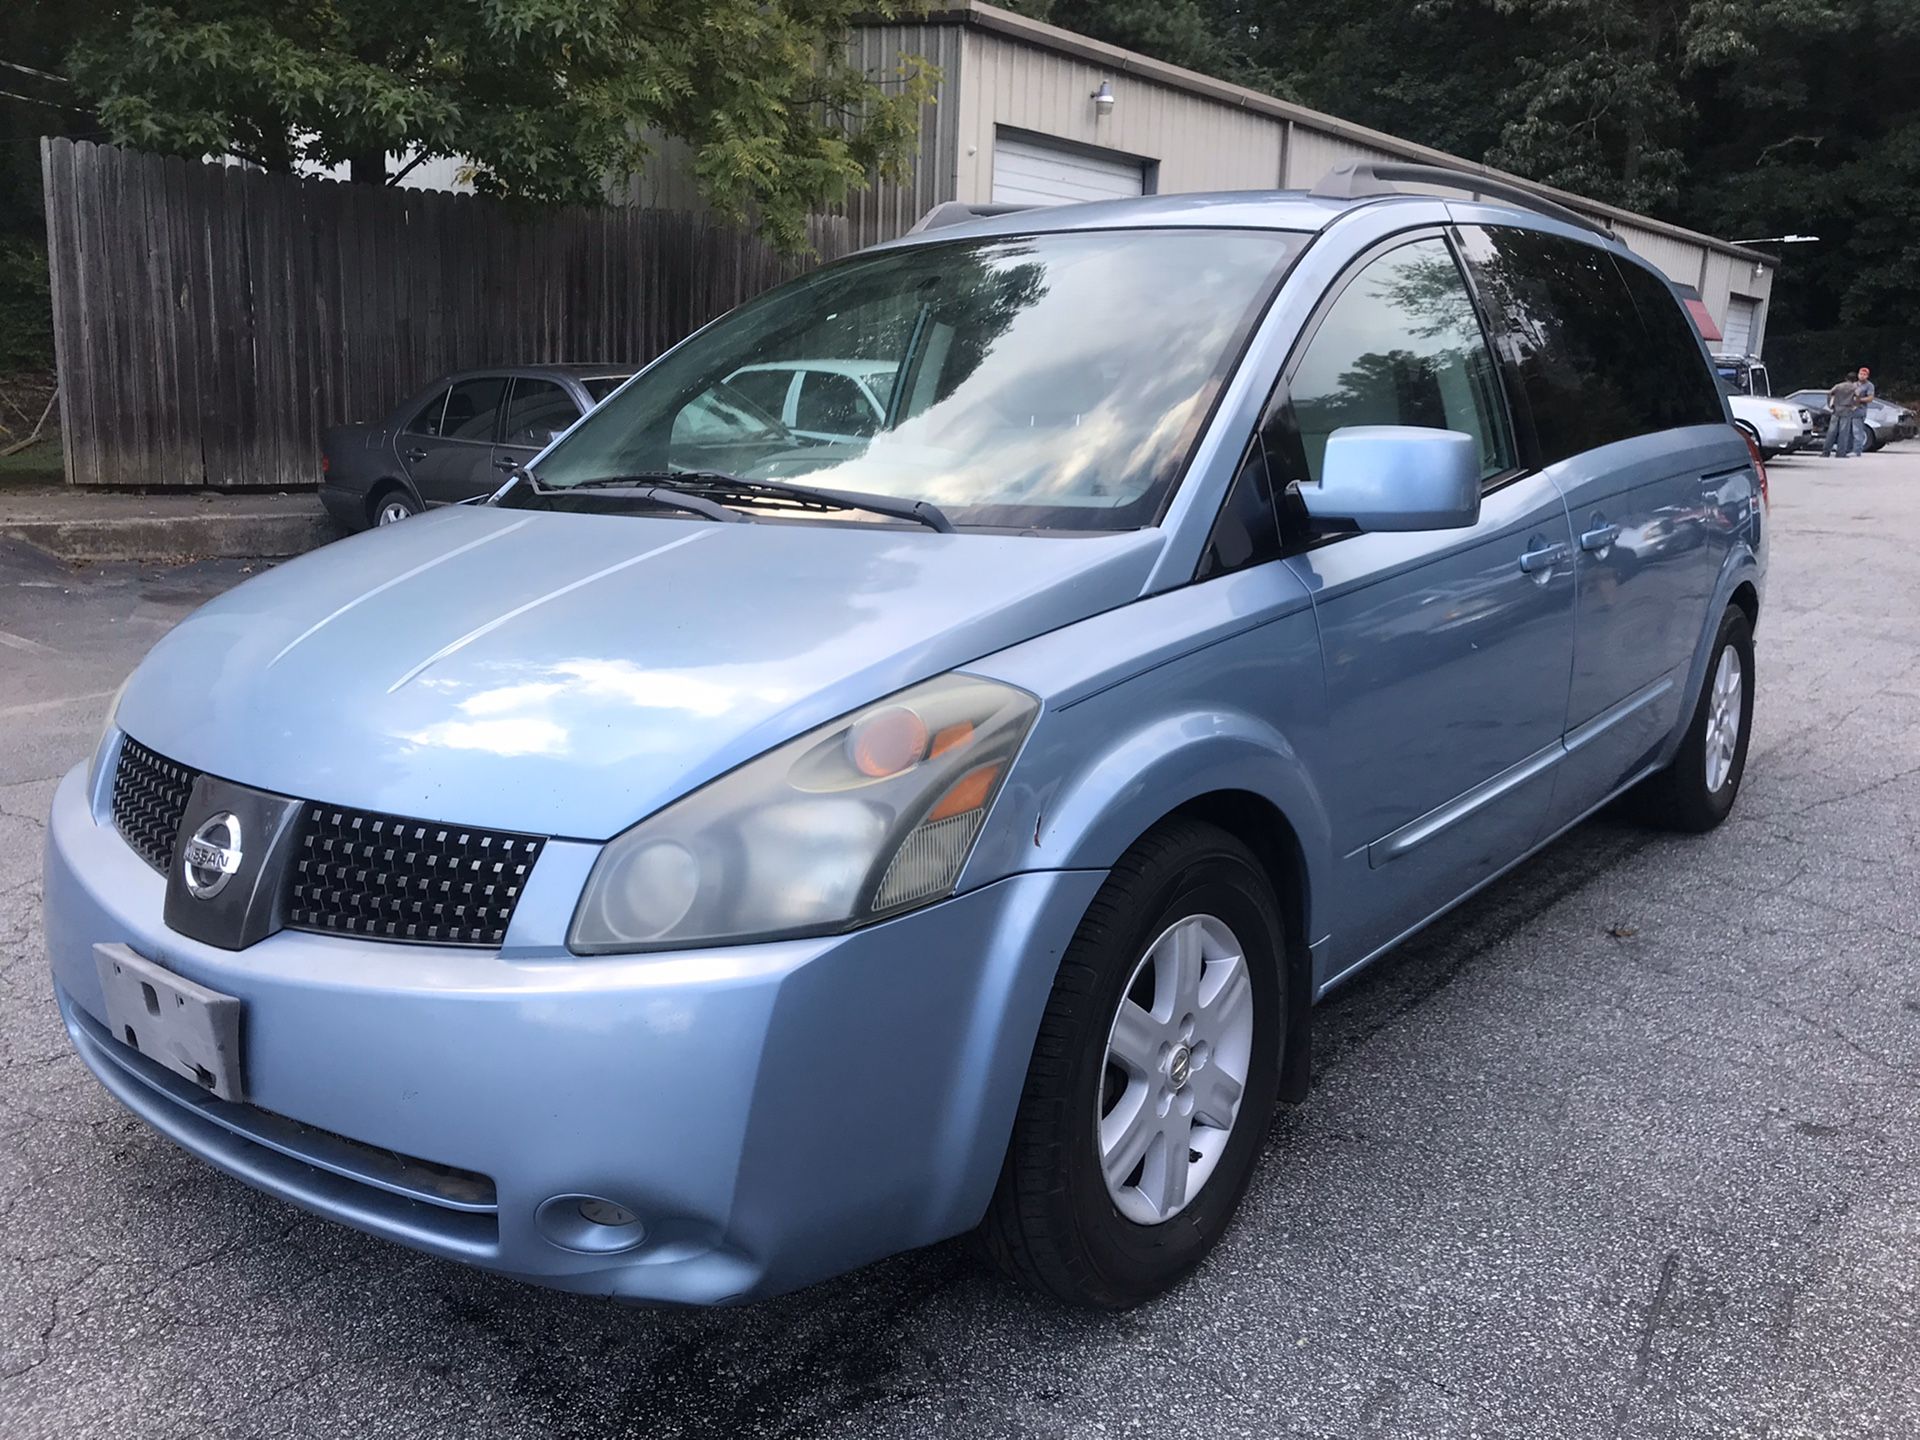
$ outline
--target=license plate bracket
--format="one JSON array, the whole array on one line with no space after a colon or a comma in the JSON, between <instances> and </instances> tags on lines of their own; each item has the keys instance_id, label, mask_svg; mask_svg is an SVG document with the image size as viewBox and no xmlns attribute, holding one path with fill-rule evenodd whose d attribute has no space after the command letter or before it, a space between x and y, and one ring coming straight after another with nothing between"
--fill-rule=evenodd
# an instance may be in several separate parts
<instances>
[{"instance_id":1,"label":"license plate bracket","mask_svg":"<svg viewBox=\"0 0 1920 1440\"><path fill-rule=\"evenodd\" d=\"M140 955L122 943L98 943L93 948L110 1030L114 1038L221 1099L238 1102L245 1098L240 1046L241 1000L193 982Z\"/></svg>"}]
</instances>

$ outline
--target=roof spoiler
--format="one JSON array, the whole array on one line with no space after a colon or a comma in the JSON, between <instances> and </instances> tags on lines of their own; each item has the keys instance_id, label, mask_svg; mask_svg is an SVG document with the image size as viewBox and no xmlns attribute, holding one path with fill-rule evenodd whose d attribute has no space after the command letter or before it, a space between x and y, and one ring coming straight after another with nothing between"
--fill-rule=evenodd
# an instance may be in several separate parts
<instances>
[{"instance_id":1,"label":"roof spoiler","mask_svg":"<svg viewBox=\"0 0 1920 1440\"><path fill-rule=\"evenodd\" d=\"M981 219L1037 208L1030 205L1006 203L975 204L955 200L935 205L905 233L915 234Z\"/></svg>"},{"instance_id":2,"label":"roof spoiler","mask_svg":"<svg viewBox=\"0 0 1920 1440\"><path fill-rule=\"evenodd\" d=\"M1611 238L1611 232L1591 218L1517 184L1470 171L1425 164L1360 160L1347 162L1328 171L1309 193L1319 198L1356 199L1405 193L1394 182L1454 189L1476 196L1490 196Z\"/></svg>"}]
</instances>

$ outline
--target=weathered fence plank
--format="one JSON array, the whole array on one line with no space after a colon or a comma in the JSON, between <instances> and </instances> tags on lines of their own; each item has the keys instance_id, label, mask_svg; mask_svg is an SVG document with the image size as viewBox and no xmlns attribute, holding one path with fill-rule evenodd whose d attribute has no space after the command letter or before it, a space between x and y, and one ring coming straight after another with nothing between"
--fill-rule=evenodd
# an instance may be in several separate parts
<instances>
[{"instance_id":1,"label":"weathered fence plank","mask_svg":"<svg viewBox=\"0 0 1920 1440\"><path fill-rule=\"evenodd\" d=\"M478 365L573 360L643 364L714 316L810 264L774 254L754 235L689 214L622 207L532 207L442 192L356 186L183 161L64 139L41 142L67 477L75 485L285 487L317 483L319 433L327 425L382 416L409 393L444 372ZM812 227L818 258L833 258L847 250L845 221L823 218Z\"/></svg>"}]
</instances>

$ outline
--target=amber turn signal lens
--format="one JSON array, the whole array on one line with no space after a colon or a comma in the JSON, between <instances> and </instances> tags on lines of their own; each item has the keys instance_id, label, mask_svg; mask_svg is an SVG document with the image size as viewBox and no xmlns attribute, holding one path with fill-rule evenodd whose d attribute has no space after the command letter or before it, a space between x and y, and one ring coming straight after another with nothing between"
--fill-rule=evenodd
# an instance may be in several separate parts
<instances>
[{"instance_id":1,"label":"amber turn signal lens","mask_svg":"<svg viewBox=\"0 0 1920 1440\"><path fill-rule=\"evenodd\" d=\"M971 722L962 721L942 729L934 736L928 758L936 757L948 751L971 741L974 735L974 727Z\"/></svg>"},{"instance_id":2,"label":"amber turn signal lens","mask_svg":"<svg viewBox=\"0 0 1920 1440\"><path fill-rule=\"evenodd\" d=\"M1003 762L996 761L976 767L955 783L927 816L928 822L942 820L973 811L984 806L1001 771Z\"/></svg>"},{"instance_id":3,"label":"amber turn signal lens","mask_svg":"<svg viewBox=\"0 0 1920 1440\"><path fill-rule=\"evenodd\" d=\"M883 778L903 772L927 757L929 740L928 727L916 712L904 706L895 706L877 712L860 721L846 737L848 759L860 774L873 778Z\"/></svg>"}]
</instances>

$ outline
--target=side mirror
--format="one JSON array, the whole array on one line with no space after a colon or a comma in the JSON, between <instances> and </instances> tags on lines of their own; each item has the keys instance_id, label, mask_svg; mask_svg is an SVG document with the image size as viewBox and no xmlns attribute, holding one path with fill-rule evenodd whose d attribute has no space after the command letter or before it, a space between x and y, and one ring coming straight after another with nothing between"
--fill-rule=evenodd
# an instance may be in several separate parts
<instances>
[{"instance_id":1,"label":"side mirror","mask_svg":"<svg viewBox=\"0 0 1920 1440\"><path fill-rule=\"evenodd\" d=\"M1479 518L1481 465L1480 442L1462 432L1407 426L1352 426L1335 430L1326 442L1320 482L1296 486L1308 514L1319 523L1349 525L1363 531L1424 531L1471 527Z\"/></svg>"}]
</instances>

